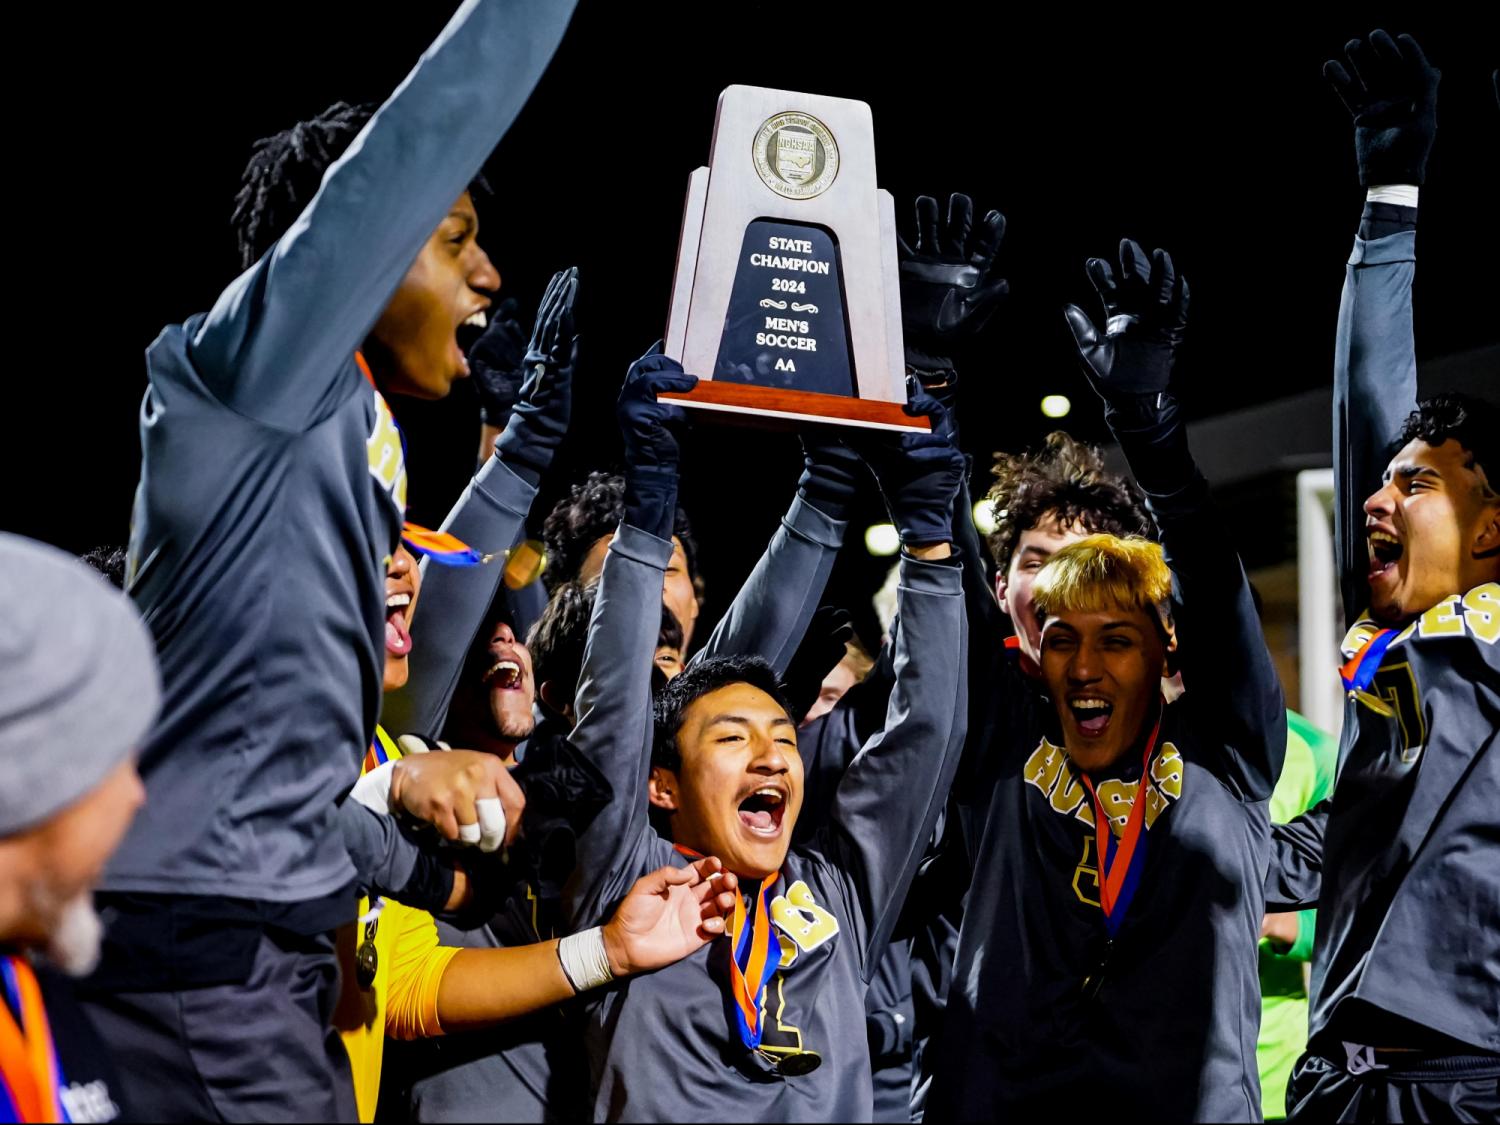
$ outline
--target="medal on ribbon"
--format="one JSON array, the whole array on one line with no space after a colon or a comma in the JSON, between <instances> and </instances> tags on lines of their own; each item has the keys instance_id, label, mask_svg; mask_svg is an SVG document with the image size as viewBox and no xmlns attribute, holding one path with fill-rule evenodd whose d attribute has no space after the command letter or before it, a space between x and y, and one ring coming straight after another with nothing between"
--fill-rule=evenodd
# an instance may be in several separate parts
<instances>
[{"instance_id":1,"label":"medal on ribbon","mask_svg":"<svg viewBox=\"0 0 1500 1125\"><path fill-rule=\"evenodd\" d=\"M38 983L29 965L18 956L0 957L0 980L5 992L4 1002L0 1002L0 1122L67 1122L71 1120L58 1097L64 1081Z\"/></svg>"},{"instance_id":2,"label":"medal on ribbon","mask_svg":"<svg viewBox=\"0 0 1500 1125\"><path fill-rule=\"evenodd\" d=\"M752 924L747 928L745 924L747 914L743 895L737 897L733 924L734 946L731 961L731 980L737 1023L742 1042L751 1049L759 1049L763 1033L761 1014L767 981L780 963L781 947L770 912L771 890L779 875L774 873L763 881L756 897Z\"/></svg>"},{"instance_id":3,"label":"medal on ribbon","mask_svg":"<svg viewBox=\"0 0 1500 1125\"><path fill-rule=\"evenodd\" d=\"M1080 771L1080 776L1090 795L1094 810L1099 873L1100 903L1104 914L1107 933L1111 942L1119 931L1138 886L1145 863L1146 841L1144 826L1151 764L1160 728L1164 701L1144 751L1141 777L1125 828L1117 844L1104 808L1088 775Z\"/></svg>"},{"instance_id":4,"label":"medal on ribbon","mask_svg":"<svg viewBox=\"0 0 1500 1125\"><path fill-rule=\"evenodd\" d=\"M402 541L413 553L425 556L444 566L467 567L478 565L486 558L450 533L432 530L407 521L403 526Z\"/></svg>"}]
</instances>

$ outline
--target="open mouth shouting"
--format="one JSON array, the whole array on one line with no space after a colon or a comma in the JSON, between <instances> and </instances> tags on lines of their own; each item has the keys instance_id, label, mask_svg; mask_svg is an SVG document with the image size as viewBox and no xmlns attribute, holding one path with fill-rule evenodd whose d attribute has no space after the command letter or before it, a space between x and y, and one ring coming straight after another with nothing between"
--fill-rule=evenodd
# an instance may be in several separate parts
<instances>
[{"instance_id":1,"label":"open mouth shouting","mask_svg":"<svg viewBox=\"0 0 1500 1125\"><path fill-rule=\"evenodd\" d=\"M1404 546L1393 530L1380 525L1372 524L1367 526L1367 548L1369 559L1368 579L1372 582L1395 577L1398 564L1404 553Z\"/></svg>"},{"instance_id":2,"label":"open mouth shouting","mask_svg":"<svg viewBox=\"0 0 1500 1125\"><path fill-rule=\"evenodd\" d=\"M1114 713L1113 703L1097 695L1079 695L1068 699L1068 706L1080 733L1087 738L1101 737L1107 732Z\"/></svg>"},{"instance_id":3,"label":"open mouth shouting","mask_svg":"<svg viewBox=\"0 0 1500 1125\"><path fill-rule=\"evenodd\" d=\"M488 323L486 312L481 308L476 310L462 320L456 328L454 344L458 357L458 363L465 375L469 374L467 355L469 351L482 334Z\"/></svg>"},{"instance_id":4,"label":"open mouth shouting","mask_svg":"<svg viewBox=\"0 0 1500 1125\"><path fill-rule=\"evenodd\" d=\"M524 685L524 675L522 667L518 661L507 658L501 658L494 661L485 672L482 679L484 684L491 690L508 691L521 691Z\"/></svg>"},{"instance_id":5,"label":"open mouth shouting","mask_svg":"<svg viewBox=\"0 0 1500 1125\"><path fill-rule=\"evenodd\" d=\"M386 602L385 646L388 653L398 656L406 656L412 651L412 644L408 624L408 617L412 600L411 594L406 592L389 593Z\"/></svg>"},{"instance_id":6,"label":"open mouth shouting","mask_svg":"<svg viewBox=\"0 0 1500 1125\"><path fill-rule=\"evenodd\" d=\"M763 839L775 839L781 835L788 794L779 784L761 784L738 803L738 813L742 826L753 836Z\"/></svg>"}]
</instances>

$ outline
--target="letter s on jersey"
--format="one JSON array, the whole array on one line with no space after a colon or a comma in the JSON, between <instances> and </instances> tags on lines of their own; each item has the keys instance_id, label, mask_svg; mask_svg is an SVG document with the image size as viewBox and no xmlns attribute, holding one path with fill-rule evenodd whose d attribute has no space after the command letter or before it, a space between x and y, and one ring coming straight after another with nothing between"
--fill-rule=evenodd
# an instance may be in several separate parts
<instances>
[{"instance_id":1,"label":"letter s on jersey","mask_svg":"<svg viewBox=\"0 0 1500 1125\"><path fill-rule=\"evenodd\" d=\"M771 901L772 922L803 952L811 952L838 934L840 925L832 913L816 903L810 889L804 881L799 880L791 885L784 896L778 896ZM795 958L795 954L788 960L784 954L783 967L788 967Z\"/></svg>"}]
</instances>

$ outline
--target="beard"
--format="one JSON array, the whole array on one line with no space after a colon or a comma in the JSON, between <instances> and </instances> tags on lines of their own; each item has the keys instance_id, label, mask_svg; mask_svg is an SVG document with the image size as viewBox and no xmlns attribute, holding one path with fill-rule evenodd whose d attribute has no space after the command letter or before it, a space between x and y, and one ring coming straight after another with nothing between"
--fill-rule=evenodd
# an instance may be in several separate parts
<instances>
[{"instance_id":1,"label":"beard","mask_svg":"<svg viewBox=\"0 0 1500 1125\"><path fill-rule=\"evenodd\" d=\"M47 961L64 973L73 977L88 976L99 964L103 935L103 924L93 906L91 893L86 890L59 904L57 893L41 885L32 885L27 895L35 916L51 920L42 952Z\"/></svg>"},{"instance_id":2,"label":"beard","mask_svg":"<svg viewBox=\"0 0 1500 1125\"><path fill-rule=\"evenodd\" d=\"M535 724L534 714L529 706L524 709L513 707L503 708L496 706L491 702L488 708L490 733L493 737L510 742L519 742L529 737L533 732Z\"/></svg>"}]
</instances>

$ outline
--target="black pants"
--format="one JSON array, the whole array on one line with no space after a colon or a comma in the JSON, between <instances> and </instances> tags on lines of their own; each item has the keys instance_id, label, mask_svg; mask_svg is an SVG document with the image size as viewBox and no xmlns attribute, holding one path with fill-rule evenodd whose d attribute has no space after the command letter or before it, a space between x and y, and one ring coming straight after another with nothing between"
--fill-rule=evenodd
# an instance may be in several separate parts
<instances>
[{"instance_id":1,"label":"black pants","mask_svg":"<svg viewBox=\"0 0 1500 1125\"><path fill-rule=\"evenodd\" d=\"M93 992L84 997L86 1010L111 1054L132 1109L143 1121L356 1122L357 1112L348 1057L331 1021L340 983L333 936L302 937L271 929L261 934L249 977L242 983L169 991Z\"/></svg>"},{"instance_id":2,"label":"black pants","mask_svg":"<svg viewBox=\"0 0 1500 1125\"><path fill-rule=\"evenodd\" d=\"M1287 1089L1287 1113L1291 1122L1346 1122L1369 1123L1402 1122L1494 1122L1500 1119L1500 1056L1415 1056L1409 1062L1352 1075L1347 1068L1317 1054L1307 1053L1297 1062Z\"/></svg>"}]
</instances>

